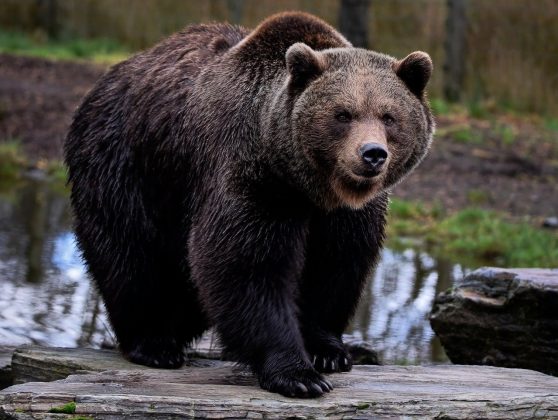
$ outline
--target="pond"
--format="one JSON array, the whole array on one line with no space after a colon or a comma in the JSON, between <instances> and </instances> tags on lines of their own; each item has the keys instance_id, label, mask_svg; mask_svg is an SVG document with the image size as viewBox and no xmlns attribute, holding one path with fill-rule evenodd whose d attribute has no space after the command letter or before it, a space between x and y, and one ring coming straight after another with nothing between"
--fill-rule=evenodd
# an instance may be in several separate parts
<instances>
[{"instance_id":1,"label":"pond","mask_svg":"<svg viewBox=\"0 0 558 420\"><path fill-rule=\"evenodd\" d=\"M39 177L32 177L11 188L0 192L0 345L34 344L67 347L109 347L115 344L101 300L89 280L79 254L71 226L71 214L67 192L46 182ZM436 294L448 288L469 270L458 264L434 258L425 252L408 249L400 251L386 248L379 263L366 288L355 317L347 332L356 338L370 342L379 354L384 363L411 364L444 363L447 359L429 324L427 317Z\"/></svg>"}]
</instances>

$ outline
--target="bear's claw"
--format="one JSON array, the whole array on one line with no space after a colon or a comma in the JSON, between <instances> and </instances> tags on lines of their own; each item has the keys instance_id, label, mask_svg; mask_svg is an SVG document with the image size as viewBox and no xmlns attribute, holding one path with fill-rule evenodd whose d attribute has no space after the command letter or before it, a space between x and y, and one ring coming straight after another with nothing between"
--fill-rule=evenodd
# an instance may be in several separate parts
<instances>
[{"instance_id":1,"label":"bear's claw","mask_svg":"<svg viewBox=\"0 0 558 420\"><path fill-rule=\"evenodd\" d=\"M322 373L345 372L352 370L352 362L351 357L341 339L329 334L322 333L307 337L307 350L311 356L312 364L317 371Z\"/></svg>"},{"instance_id":2,"label":"bear's claw","mask_svg":"<svg viewBox=\"0 0 558 420\"><path fill-rule=\"evenodd\" d=\"M313 356L313 364L315 369L319 372L325 373L340 372L346 372L352 370L352 364L349 356L343 349L338 352L334 352L327 354L321 354Z\"/></svg>"},{"instance_id":3,"label":"bear's claw","mask_svg":"<svg viewBox=\"0 0 558 420\"><path fill-rule=\"evenodd\" d=\"M333 390L333 387L329 381L324 378L317 372L313 369L306 369L301 371L297 371L293 373L283 373L277 374L270 378L260 381L262 388L281 394L288 397L309 398L313 398L318 397Z\"/></svg>"}]
</instances>

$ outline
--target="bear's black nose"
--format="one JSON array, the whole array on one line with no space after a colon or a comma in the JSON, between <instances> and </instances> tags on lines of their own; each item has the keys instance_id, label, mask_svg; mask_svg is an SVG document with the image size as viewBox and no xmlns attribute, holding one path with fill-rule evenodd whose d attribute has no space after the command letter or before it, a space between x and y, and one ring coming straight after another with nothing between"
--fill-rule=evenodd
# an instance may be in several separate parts
<instances>
[{"instance_id":1,"label":"bear's black nose","mask_svg":"<svg viewBox=\"0 0 558 420\"><path fill-rule=\"evenodd\" d=\"M375 143L367 143L360 147L360 152L361 156L365 163L369 165L373 169L377 171L379 170L386 160L388 156L388 152L382 145Z\"/></svg>"}]
</instances>

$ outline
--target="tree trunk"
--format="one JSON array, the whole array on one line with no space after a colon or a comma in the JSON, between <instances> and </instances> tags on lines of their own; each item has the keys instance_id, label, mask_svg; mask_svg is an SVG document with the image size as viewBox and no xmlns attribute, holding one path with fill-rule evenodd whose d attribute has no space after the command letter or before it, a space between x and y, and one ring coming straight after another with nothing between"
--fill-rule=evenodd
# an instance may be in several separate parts
<instances>
[{"instance_id":1,"label":"tree trunk","mask_svg":"<svg viewBox=\"0 0 558 420\"><path fill-rule=\"evenodd\" d=\"M38 0L38 21L39 25L46 33L50 39L57 39L59 35L58 10L58 0Z\"/></svg>"},{"instance_id":2,"label":"tree trunk","mask_svg":"<svg viewBox=\"0 0 558 420\"><path fill-rule=\"evenodd\" d=\"M465 74L466 62L467 13L467 0L447 0L446 38L445 43L444 82L443 88L445 99L451 102L456 102L460 100L463 89L463 83Z\"/></svg>"},{"instance_id":3,"label":"tree trunk","mask_svg":"<svg viewBox=\"0 0 558 420\"><path fill-rule=\"evenodd\" d=\"M369 32L369 21L368 17L371 4L371 0L341 0L339 15L339 26L340 30L355 47L365 48L369 48L368 38Z\"/></svg>"}]
</instances>

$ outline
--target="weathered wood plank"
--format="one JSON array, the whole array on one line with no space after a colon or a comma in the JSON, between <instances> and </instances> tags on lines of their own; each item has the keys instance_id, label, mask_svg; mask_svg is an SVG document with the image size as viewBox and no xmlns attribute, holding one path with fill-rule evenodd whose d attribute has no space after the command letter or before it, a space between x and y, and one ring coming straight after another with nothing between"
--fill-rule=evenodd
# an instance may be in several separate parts
<instances>
[{"instance_id":1,"label":"weathered wood plank","mask_svg":"<svg viewBox=\"0 0 558 420\"><path fill-rule=\"evenodd\" d=\"M87 417L103 420L125 419L230 418L372 418L415 416L464 419L469 418L515 419L538 417L549 418L558 417L558 378L527 370L498 368L483 366L356 366L351 373L328 375L336 390L317 400L295 400L260 390L253 375L229 365L206 367L191 366L178 370L138 369L119 358L115 352L97 351L44 350L46 361L39 363L37 349L28 348L26 352L18 350L21 358L24 354L33 355L43 373L48 363L62 366L74 351L77 355L72 368L101 369L114 362L119 369L100 373L73 375L57 382L27 383L10 387L0 392L0 419L45 419ZM73 415L53 414L48 410L74 401L77 406Z\"/></svg>"},{"instance_id":2,"label":"weathered wood plank","mask_svg":"<svg viewBox=\"0 0 558 420\"><path fill-rule=\"evenodd\" d=\"M99 372L109 370L140 370L149 368L126 361L116 350L109 350L58 348L52 348L28 345L19 347L13 352L12 365L12 370L14 378L14 383L18 384L28 382L48 382L67 378L70 374L89 372ZM228 365L233 363L204 359L190 359L182 369L193 366L202 367Z\"/></svg>"},{"instance_id":3,"label":"weathered wood plank","mask_svg":"<svg viewBox=\"0 0 558 420\"><path fill-rule=\"evenodd\" d=\"M72 374L82 372L99 372L107 370L129 370L148 369L139 365L128 362L115 350L76 349L60 348L52 348L28 345L19 347L15 351L11 350L14 354L12 364L14 383L35 382L47 382L65 378ZM222 348L209 337L207 337L187 352L190 358L185 366L198 366L202 367L227 365L232 363L218 360ZM365 342L353 340L347 343L355 363L378 364L377 355Z\"/></svg>"}]
</instances>

